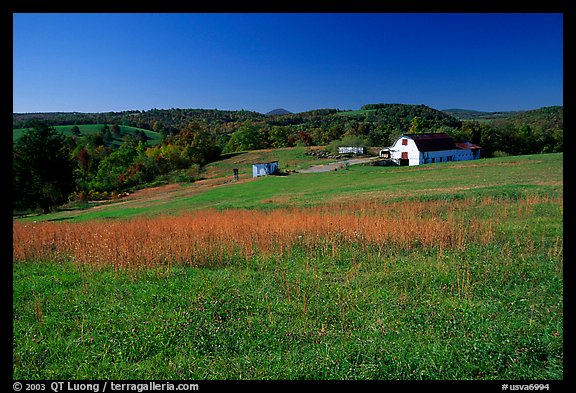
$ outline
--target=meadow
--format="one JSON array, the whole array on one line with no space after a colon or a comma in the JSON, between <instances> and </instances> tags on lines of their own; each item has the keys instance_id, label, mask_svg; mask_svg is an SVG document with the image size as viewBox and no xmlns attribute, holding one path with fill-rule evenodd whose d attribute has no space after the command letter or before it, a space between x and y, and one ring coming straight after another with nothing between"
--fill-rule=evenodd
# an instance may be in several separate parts
<instances>
[{"instance_id":1,"label":"meadow","mask_svg":"<svg viewBox=\"0 0 576 393\"><path fill-rule=\"evenodd\" d=\"M237 209L266 210L291 206L303 207L320 205L333 201L380 199L383 203L415 199L442 199L451 200L477 196L509 197L513 198L530 194L555 195L562 192L563 176L563 154L555 154L515 156L468 162L451 162L440 165L427 165L412 167L383 167L359 165L350 166L344 170L320 173L294 173L287 176L269 176L251 179L252 163L278 160L282 171L304 169L312 165L325 163L331 160L312 158L305 154L305 148L286 148L244 153L207 165L200 175L205 179L191 183L175 184L170 187L144 191L145 197L140 198L138 192L131 197L95 209L62 211L40 216L28 216L25 220L60 220L75 221L79 220L128 218L143 215L176 214L183 211L194 211L204 209ZM232 168L239 168L240 182L232 182Z\"/></svg>"},{"instance_id":2,"label":"meadow","mask_svg":"<svg viewBox=\"0 0 576 393\"><path fill-rule=\"evenodd\" d=\"M149 139L148 142L151 145L155 145L161 142L161 136L158 132L130 126L119 125L122 135L131 135L135 136L142 130ZM104 126L104 124L79 124L78 127L80 131L81 135L88 135L100 132ZM72 129L73 125L61 125L59 126L54 126L54 129L66 136L73 136ZM18 129L13 129L13 141L16 141L22 137L28 129L24 128L20 128ZM113 141L114 145L118 146L122 143L122 139L118 138Z\"/></svg>"},{"instance_id":3,"label":"meadow","mask_svg":"<svg viewBox=\"0 0 576 393\"><path fill-rule=\"evenodd\" d=\"M563 380L563 227L562 154L484 160L394 169L362 167L326 174L297 174L278 178L270 177L222 187L164 203L167 213L142 214L146 209L114 218L69 219L61 221L15 220L13 224L13 373L15 379L250 379L297 380L355 379L366 380ZM274 198L262 191L267 186L277 189L284 202L263 207L259 202ZM224 202L212 207L208 200Z\"/></svg>"}]
</instances>

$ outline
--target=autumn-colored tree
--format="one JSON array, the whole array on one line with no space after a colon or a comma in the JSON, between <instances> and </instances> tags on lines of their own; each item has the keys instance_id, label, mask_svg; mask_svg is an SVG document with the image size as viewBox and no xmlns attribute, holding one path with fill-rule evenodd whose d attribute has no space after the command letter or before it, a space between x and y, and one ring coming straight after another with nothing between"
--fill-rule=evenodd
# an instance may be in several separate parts
<instances>
[{"instance_id":1,"label":"autumn-colored tree","mask_svg":"<svg viewBox=\"0 0 576 393\"><path fill-rule=\"evenodd\" d=\"M200 164L202 165L214 160L219 156L220 152L215 135L205 127L195 122L190 122L185 128L180 131L174 139L174 143L182 147L184 157L189 159L191 163Z\"/></svg>"},{"instance_id":2,"label":"autumn-colored tree","mask_svg":"<svg viewBox=\"0 0 576 393\"><path fill-rule=\"evenodd\" d=\"M416 116L411 119L410 123L410 127L408 131L409 134L418 134L427 132L426 128L426 124L425 120L418 116Z\"/></svg>"}]
</instances>

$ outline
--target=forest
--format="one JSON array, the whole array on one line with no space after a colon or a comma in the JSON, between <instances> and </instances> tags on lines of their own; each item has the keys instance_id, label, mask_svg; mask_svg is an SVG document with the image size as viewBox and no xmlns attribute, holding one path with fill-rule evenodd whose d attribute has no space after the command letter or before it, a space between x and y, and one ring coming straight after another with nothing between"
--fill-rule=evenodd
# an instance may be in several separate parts
<instances>
[{"instance_id":1,"label":"forest","mask_svg":"<svg viewBox=\"0 0 576 393\"><path fill-rule=\"evenodd\" d=\"M404 133L447 132L457 141L469 141L482 147L482 157L563 152L563 106L547 107L529 111L490 114L484 112L437 110L424 105L390 104L366 104L359 110L319 109L305 112L270 115L245 110L235 111L212 109L159 109L98 113L84 113L70 112L13 114L13 130L24 129L23 135L13 140L13 214L37 210L47 212L64 203L113 198L123 192L152 185L174 182L192 182L200 178L202 166L219 159L227 154L256 149L302 146L325 146L336 141L347 140L374 147L386 147ZM122 132L122 126L136 127L158 133L161 143L150 144L144 134L133 135ZM102 125L100 132L82 134L79 125ZM70 135L65 136L53 127L70 125Z\"/></svg>"}]
</instances>

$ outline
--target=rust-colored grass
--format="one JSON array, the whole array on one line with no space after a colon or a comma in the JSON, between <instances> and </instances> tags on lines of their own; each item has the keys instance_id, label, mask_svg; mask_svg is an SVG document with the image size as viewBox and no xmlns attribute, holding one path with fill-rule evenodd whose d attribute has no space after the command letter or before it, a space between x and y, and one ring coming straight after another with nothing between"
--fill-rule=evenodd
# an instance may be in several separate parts
<instances>
[{"instance_id":1,"label":"rust-colored grass","mask_svg":"<svg viewBox=\"0 0 576 393\"><path fill-rule=\"evenodd\" d=\"M510 213L525 214L535 204L548 197L531 196L520 201L498 200L488 197L479 201L472 199L452 201L408 201L383 204L376 200L334 203L310 208L289 208L266 211L258 210L203 210L175 216L143 217L126 220L103 221L26 223L15 221L13 225L13 261L67 260L92 266L113 266L117 269L150 267L161 265L182 264L194 266L220 266L239 260L248 260L255 255L267 256L274 255L282 256L296 247L312 256L338 256L343 246L353 246L363 250L395 251L417 247L436 247L441 251L445 249L463 250L470 241L485 244L494 241L496 225ZM478 218L468 213L471 207L481 209L498 204L501 214Z\"/></svg>"}]
</instances>

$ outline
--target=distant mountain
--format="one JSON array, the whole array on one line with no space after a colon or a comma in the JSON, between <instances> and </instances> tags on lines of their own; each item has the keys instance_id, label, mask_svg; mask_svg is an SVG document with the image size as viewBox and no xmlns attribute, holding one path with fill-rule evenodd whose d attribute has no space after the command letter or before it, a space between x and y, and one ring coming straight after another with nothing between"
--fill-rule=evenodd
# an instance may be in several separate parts
<instances>
[{"instance_id":1,"label":"distant mountain","mask_svg":"<svg viewBox=\"0 0 576 393\"><path fill-rule=\"evenodd\" d=\"M291 114L293 113L282 108L277 108L265 114L268 115L282 115Z\"/></svg>"}]
</instances>

